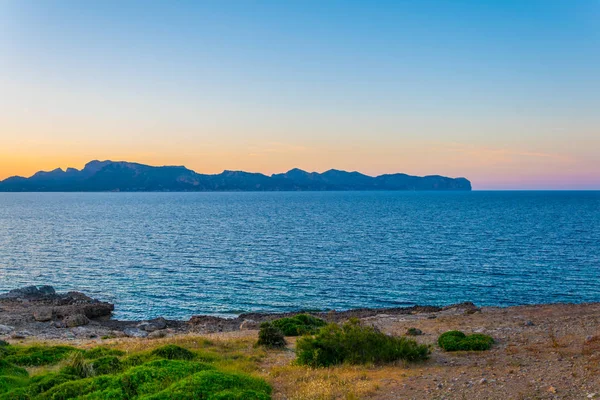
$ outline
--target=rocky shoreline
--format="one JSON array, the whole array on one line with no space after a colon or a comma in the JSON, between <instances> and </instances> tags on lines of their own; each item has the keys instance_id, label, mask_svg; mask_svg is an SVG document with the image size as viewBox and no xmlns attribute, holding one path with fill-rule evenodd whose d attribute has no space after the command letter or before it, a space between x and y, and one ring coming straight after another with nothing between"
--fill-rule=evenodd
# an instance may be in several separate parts
<instances>
[{"instance_id":1,"label":"rocky shoreline","mask_svg":"<svg viewBox=\"0 0 600 400\"><path fill-rule=\"evenodd\" d=\"M0 294L0 339L21 339L34 338L44 340L67 340L124 337L147 338L160 338L179 334L192 333L202 334L257 329L262 322L297 314L301 312L277 313L250 313L242 314L235 318L225 318L207 315L192 316L188 321L166 319L161 317L149 320L129 321L112 319L113 304L97 300L79 292L57 293L52 286L29 286ZM473 313L479 310L473 303L463 303L444 307L420 306L397 308L371 309L367 308L344 311L314 312L310 313L330 322L341 322L353 317L365 319L383 315L419 315L430 318L450 313Z\"/></svg>"}]
</instances>

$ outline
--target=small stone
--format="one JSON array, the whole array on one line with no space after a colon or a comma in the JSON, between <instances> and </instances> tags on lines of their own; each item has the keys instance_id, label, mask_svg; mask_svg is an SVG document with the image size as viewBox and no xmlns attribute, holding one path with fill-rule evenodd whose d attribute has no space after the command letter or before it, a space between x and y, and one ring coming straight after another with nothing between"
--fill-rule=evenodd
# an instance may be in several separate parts
<instances>
[{"instance_id":1,"label":"small stone","mask_svg":"<svg viewBox=\"0 0 600 400\"><path fill-rule=\"evenodd\" d=\"M65 318L64 320L65 326L71 328L81 326L89 324L89 320L85 315L81 314L74 314L76 315L71 315Z\"/></svg>"},{"instance_id":2,"label":"small stone","mask_svg":"<svg viewBox=\"0 0 600 400\"><path fill-rule=\"evenodd\" d=\"M125 328L123 331L124 334L129 337L140 338L145 338L148 336L148 332L145 331L138 328Z\"/></svg>"},{"instance_id":3,"label":"small stone","mask_svg":"<svg viewBox=\"0 0 600 400\"><path fill-rule=\"evenodd\" d=\"M596 393L589 393L588 395L587 393L587 398L592 399L596 397Z\"/></svg>"},{"instance_id":4,"label":"small stone","mask_svg":"<svg viewBox=\"0 0 600 400\"><path fill-rule=\"evenodd\" d=\"M525 322L525 326L532 326L536 325L531 321L529 320Z\"/></svg>"},{"instance_id":5,"label":"small stone","mask_svg":"<svg viewBox=\"0 0 600 400\"><path fill-rule=\"evenodd\" d=\"M486 378L482 378L479 382L479 384L485 384L487 383L487 379Z\"/></svg>"}]
</instances>

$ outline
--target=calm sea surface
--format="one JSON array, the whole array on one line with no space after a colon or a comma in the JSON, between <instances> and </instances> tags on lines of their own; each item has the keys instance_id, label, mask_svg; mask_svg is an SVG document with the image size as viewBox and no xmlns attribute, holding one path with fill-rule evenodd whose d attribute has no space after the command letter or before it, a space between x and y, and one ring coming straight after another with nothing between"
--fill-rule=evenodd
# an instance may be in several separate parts
<instances>
[{"instance_id":1,"label":"calm sea surface","mask_svg":"<svg viewBox=\"0 0 600 400\"><path fill-rule=\"evenodd\" d=\"M417 304L443 305L470 300L479 305L511 305L528 303L600 301L600 192L287 192L283 193L186 193L0 194L0 292L30 284L50 284L61 290L77 290L117 303L116 316L125 320L163 315L176 318L187 318L194 314L235 314L246 311L269 311L406 306Z\"/></svg>"}]
</instances>

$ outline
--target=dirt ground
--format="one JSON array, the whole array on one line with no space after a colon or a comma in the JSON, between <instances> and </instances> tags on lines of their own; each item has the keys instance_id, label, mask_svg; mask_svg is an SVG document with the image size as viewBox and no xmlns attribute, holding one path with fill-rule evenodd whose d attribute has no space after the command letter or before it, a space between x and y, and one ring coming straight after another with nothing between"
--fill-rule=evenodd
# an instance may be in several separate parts
<instances>
[{"instance_id":1,"label":"dirt ground","mask_svg":"<svg viewBox=\"0 0 600 400\"><path fill-rule=\"evenodd\" d=\"M293 351L270 354L265 366L267 378L275 385L275 398L284 399L356 398L382 399L583 399L600 398L600 303L575 305L543 305L502 308L482 308L481 312L463 313L454 311L406 315L380 315L364 318L364 322L372 324L389 334L403 335L410 326L421 329L424 335L416 337L417 341L433 345L431 359L424 363L375 367L340 367L317 371L288 365L293 359ZM491 335L497 342L490 351L445 353L434 344L441 333L455 329L469 333L479 332Z\"/></svg>"}]
</instances>

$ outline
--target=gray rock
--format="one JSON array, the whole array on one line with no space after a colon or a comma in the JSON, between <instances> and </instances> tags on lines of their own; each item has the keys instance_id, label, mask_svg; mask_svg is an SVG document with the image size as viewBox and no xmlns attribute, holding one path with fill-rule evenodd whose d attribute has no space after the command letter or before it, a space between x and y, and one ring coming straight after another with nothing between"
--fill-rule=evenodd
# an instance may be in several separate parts
<instances>
[{"instance_id":1,"label":"gray rock","mask_svg":"<svg viewBox=\"0 0 600 400\"><path fill-rule=\"evenodd\" d=\"M75 327L81 326L89 324L89 320L85 315L81 314L76 314L68 316L64 319L64 322L65 326L70 328Z\"/></svg>"},{"instance_id":2,"label":"gray rock","mask_svg":"<svg viewBox=\"0 0 600 400\"><path fill-rule=\"evenodd\" d=\"M148 332L145 331L138 328L125 328L123 331L124 334L129 337L140 338L145 338L148 336Z\"/></svg>"},{"instance_id":3,"label":"gray rock","mask_svg":"<svg viewBox=\"0 0 600 400\"><path fill-rule=\"evenodd\" d=\"M259 325L256 321L249 319L245 319L240 325L239 329L242 330L249 330L258 329Z\"/></svg>"},{"instance_id":4,"label":"gray rock","mask_svg":"<svg viewBox=\"0 0 600 400\"><path fill-rule=\"evenodd\" d=\"M53 325L55 326L53 327L60 328L66 328L66 323L65 325L64 321L58 320L59 321L54 321Z\"/></svg>"},{"instance_id":5,"label":"gray rock","mask_svg":"<svg viewBox=\"0 0 600 400\"><path fill-rule=\"evenodd\" d=\"M0 295L0 300L1 298L8 299L34 299L49 296L55 295L55 289L51 286L40 286L39 288L36 286L28 286L21 288L12 290L7 293Z\"/></svg>"},{"instance_id":6,"label":"gray rock","mask_svg":"<svg viewBox=\"0 0 600 400\"><path fill-rule=\"evenodd\" d=\"M5 325L1 325L0 323L0 335L4 335L9 334L14 331L15 328L11 326Z\"/></svg>"},{"instance_id":7,"label":"gray rock","mask_svg":"<svg viewBox=\"0 0 600 400\"><path fill-rule=\"evenodd\" d=\"M139 324L138 323L138 328L146 331L147 332L153 332L159 330L165 329L167 326L167 322L164 318L160 317L155 319L143 322Z\"/></svg>"},{"instance_id":8,"label":"gray rock","mask_svg":"<svg viewBox=\"0 0 600 400\"><path fill-rule=\"evenodd\" d=\"M11 337L14 339L24 339L28 337L32 336L32 333L28 331L24 330L22 331L18 331L14 333Z\"/></svg>"},{"instance_id":9,"label":"gray rock","mask_svg":"<svg viewBox=\"0 0 600 400\"><path fill-rule=\"evenodd\" d=\"M167 332L164 330L159 330L149 333L147 337L150 339L156 339L163 338L167 336Z\"/></svg>"},{"instance_id":10,"label":"gray rock","mask_svg":"<svg viewBox=\"0 0 600 400\"><path fill-rule=\"evenodd\" d=\"M53 314L52 308L48 308L46 307L44 308L40 308L34 311L33 314L34 319L39 322L46 322L52 320Z\"/></svg>"}]
</instances>

